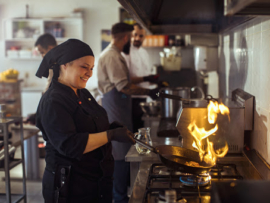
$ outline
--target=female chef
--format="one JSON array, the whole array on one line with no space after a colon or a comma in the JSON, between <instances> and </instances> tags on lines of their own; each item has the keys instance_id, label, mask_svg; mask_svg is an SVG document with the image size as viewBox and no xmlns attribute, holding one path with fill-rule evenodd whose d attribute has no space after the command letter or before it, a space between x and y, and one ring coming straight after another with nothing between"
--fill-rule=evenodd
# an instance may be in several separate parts
<instances>
[{"instance_id":1,"label":"female chef","mask_svg":"<svg viewBox=\"0 0 270 203\"><path fill-rule=\"evenodd\" d=\"M76 39L70 39L65 42L57 46L48 52L44 58L36 74L39 77L48 77L49 68L53 68L54 77L49 88L42 97L38 106L36 118L36 126L42 131L44 140L46 141L46 165L43 177L43 196L46 202L108 202L112 203L112 193L114 162L111 152L112 148L111 141L126 142L135 143L132 133L120 124L116 122L109 123L106 111L98 104L88 90L85 89L87 82L92 75L95 60L94 55L90 47L85 43Z\"/></svg>"}]
</instances>

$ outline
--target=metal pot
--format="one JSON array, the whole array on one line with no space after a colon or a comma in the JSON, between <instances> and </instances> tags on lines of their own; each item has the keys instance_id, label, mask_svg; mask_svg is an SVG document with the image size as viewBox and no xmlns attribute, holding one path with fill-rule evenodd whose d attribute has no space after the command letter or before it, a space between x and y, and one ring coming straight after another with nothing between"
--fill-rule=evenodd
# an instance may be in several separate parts
<instances>
[{"instance_id":1,"label":"metal pot","mask_svg":"<svg viewBox=\"0 0 270 203\"><path fill-rule=\"evenodd\" d=\"M175 118L177 117L177 113L182 104L182 101L177 100L168 98L162 98L161 102L162 104L162 117L165 118ZM200 100L204 99L205 96L202 89L200 87L196 86L191 88L187 87L183 87L169 88L168 87L164 88L161 89L161 92L167 94L171 95L175 95L183 98L184 99L190 99L190 92L196 90L194 89L198 89L201 93L202 97L201 98L193 99L191 100Z\"/></svg>"}]
</instances>

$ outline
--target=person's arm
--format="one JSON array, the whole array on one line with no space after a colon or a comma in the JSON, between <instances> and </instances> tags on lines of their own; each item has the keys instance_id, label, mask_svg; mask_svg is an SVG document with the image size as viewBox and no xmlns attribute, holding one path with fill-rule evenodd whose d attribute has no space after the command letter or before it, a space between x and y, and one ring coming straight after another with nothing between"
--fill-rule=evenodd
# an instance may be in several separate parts
<instances>
[{"instance_id":1,"label":"person's arm","mask_svg":"<svg viewBox=\"0 0 270 203\"><path fill-rule=\"evenodd\" d=\"M148 89L142 88L131 83L129 83L120 91L124 93L124 94L131 95L149 95L150 90Z\"/></svg>"},{"instance_id":2,"label":"person's arm","mask_svg":"<svg viewBox=\"0 0 270 203\"><path fill-rule=\"evenodd\" d=\"M137 84L143 82L144 82L144 81L143 77L132 77L131 80L132 85L133 84Z\"/></svg>"},{"instance_id":3,"label":"person's arm","mask_svg":"<svg viewBox=\"0 0 270 203\"><path fill-rule=\"evenodd\" d=\"M158 90L154 89L155 90L151 90L139 87L135 85L130 82L128 82L128 70L126 66L126 63L122 57L118 58L112 55L108 57L107 62L107 63L111 65L106 69L108 76L110 80L115 86L118 91L128 95L149 95L152 99L156 99L157 98L156 94Z\"/></svg>"},{"instance_id":4,"label":"person's arm","mask_svg":"<svg viewBox=\"0 0 270 203\"><path fill-rule=\"evenodd\" d=\"M106 131L102 132L93 134L89 134L87 142L87 144L83 153L84 154L94 150L104 145L108 142L107 133Z\"/></svg>"},{"instance_id":5,"label":"person's arm","mask_svg":"<svg viewBox=\"0 0 270 203\"><path fill-rule=\"evenodd\" d=\"M132 77L131 79L131 83L136 84L143 82L148 82L152 83L157 84L158 82L159 75L146 75L148 76L140 77Z\"/></svg>"},{"instance_id":6,"label":"person's arm","mask_svg":"<svg viewBox=\"0 0 270 203\"><path fill-rule=\"evenodd\" d=\"M97 148L102 146L108 142L112 141L116 141L124 143L128 143L135 144L134 135L134 134L125 127L119 127L121 126L117 123L114 123L113 126L110 125L110 129L112 126L114 128L103 132L91 134L88 135L88 138L87 143L85 149L83 153L84 154L91 151L95 150Z\"/></svg>"}]
</instances>

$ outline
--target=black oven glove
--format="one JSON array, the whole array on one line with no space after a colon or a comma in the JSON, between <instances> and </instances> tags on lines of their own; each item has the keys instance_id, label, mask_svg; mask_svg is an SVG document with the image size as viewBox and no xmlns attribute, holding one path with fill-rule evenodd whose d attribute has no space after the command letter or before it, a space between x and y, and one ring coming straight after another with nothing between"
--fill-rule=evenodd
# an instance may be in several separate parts
<instances>
[{"instance_id":1,"label":"black oven glove","mask_svg":"<svg viewBox=\"0 0 270 203\"><path fill-rule=\"evenodd\" d=\"M158 92L159 94L159 88L154 88L156 89L151 89L149 90L149 94L148 95L154 100L158 99L159 98L157 94Z\"/></svg>"},{"instance_id":2,"label":"black oven glove","mask_svg":"<svg viewBox=\"0 0 270 203\"><path fill-rule=\"evenodd\" d=\"M116 141L120 142L127 143L135 144L137 142L134 139L134 134L125 127L121 127L123 128L118 128L110 130L107 131L107 134L108 142L112 141Z\"/></svg>"},{"instance_id":3,"label":"black oven glove","mask_svg":"<svg viewBox=\"0 0 270 203\"><path fill-rule=\"evenodd\" d=\"M124 127L122 124L116 121L112 122L109 126L109 129L113 129L120 128Z\"/></svg>"},{"instance_id":4,"label":"black oven glove","mask_svg":"<svg viewBox=\"0 0 270 203\"><path fill-rule=\"evenodd\" d=\"M36 123L36 114L30 114L30 116L29 114L24 122L25 123L33 125L37 124Z\"/></svg>"},{"instance_id":5,"label":"black oven glove","mask_svg":"<svg viewBox=\"0 0 270 203\"><path fill-rule=\"evenodd\" d=\"M143 81L147 81L151 83L158 83L158 81L159 75L151 75L143 77Z\"/></svg>"}]
</instances>

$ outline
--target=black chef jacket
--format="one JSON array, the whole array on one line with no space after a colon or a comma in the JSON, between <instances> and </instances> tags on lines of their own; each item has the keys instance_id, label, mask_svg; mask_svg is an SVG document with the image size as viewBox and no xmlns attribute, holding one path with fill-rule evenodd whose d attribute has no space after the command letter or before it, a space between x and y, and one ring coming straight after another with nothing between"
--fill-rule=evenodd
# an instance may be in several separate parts
<instances>
[{"instance_id":1,"label":"black chef jacket","mask_svg":"<svg viewBox=\"0 0 270 203\"><path fill-rule=\"evenodd\" d=\"M102 191L112 190L109 188L112 182L113 168L113 158L111 152L112 148L110 143L85 154L83 154L87 143L89 133L96 133L108 130L109 128L109 123L106 111L98 104L90 93L85 89L77 90L78 97L70 87L62 84L55 80L53 80L51 86L42 97L37 110L36 125L43 133L43 137L46 142L46 170L52 172L56 171L57 165L71 165L72 169L71 185L72 183L71 195L76 196L85 196L92 189L98 189L97 195L103 196ZM103 188L107 186L107 190Z\"/></svg>"}]
</instances>

